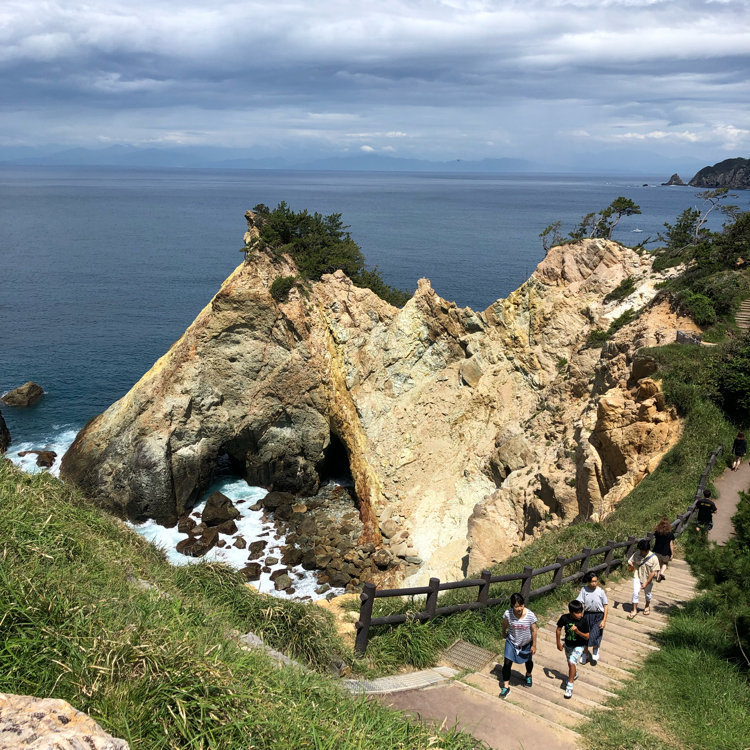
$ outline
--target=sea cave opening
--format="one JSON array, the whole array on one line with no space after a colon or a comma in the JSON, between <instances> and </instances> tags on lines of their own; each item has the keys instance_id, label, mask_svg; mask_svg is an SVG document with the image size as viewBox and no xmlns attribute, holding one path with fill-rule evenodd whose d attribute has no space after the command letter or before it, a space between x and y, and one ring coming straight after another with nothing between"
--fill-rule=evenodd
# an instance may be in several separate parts
<instances>
[{"instance_id":1,"label":"sea cave opening","mask_svg":"<svg viewBox=\"0 0 750 750\"><path fill-rule=\"evenodd\" d=\"M329 444L324 450L324 457L317 463L316 468L321 484L333 482L347 488L357 503L355 485L350 465L348 452L343 442L335 433L331 432Z\"/></svg>"}]
</instances>

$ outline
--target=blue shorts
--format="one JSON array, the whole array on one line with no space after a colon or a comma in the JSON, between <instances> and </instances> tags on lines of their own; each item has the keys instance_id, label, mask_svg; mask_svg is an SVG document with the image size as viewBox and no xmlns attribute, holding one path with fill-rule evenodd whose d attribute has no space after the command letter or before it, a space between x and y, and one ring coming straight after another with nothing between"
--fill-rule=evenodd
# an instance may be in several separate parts
<instances>
[{"instance_id":1,"label":"blue shorts","mask_svg":"<svg viewBox=\"0 0 750 750\"><path fill-rule=\"evenodd\" d=\"M530 641L526 644L520 647L516 647L509 639L506 639L504 654L504 658L516 663L525 663L532 659L531 648L532 642Z\"/></svg>"}]
</instances>

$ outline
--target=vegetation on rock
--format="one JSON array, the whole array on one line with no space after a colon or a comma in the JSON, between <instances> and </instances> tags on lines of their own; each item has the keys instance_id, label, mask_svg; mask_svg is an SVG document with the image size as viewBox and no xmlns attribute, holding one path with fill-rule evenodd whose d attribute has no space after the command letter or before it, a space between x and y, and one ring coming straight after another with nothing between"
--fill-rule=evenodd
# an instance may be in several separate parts
<instances>
[{"instance_id":1,"label":"vegetation on rock","mask_svg":"<svg viewBox=\"0 0 750 750\"><path fill-rule=\"evenodd\" d=\"M366 269L364 255L348 231L349 227L343 223L340 213L334 213L324 216L318 212L310 213L306 210L294 212L285 201L281 201L274 210L263 204L258 204L253 208L260 231L260 242L278 253L288 253L294 260L302 276L310 280L319 280L323 274L329 274L340 269L358 286L370 289L383 299L396 306L402 306L411 296L408 292L392 287L385 283L378 268Z\"/></svg>"},{"instance_id":2,"label":"vegetation on rock","mask_svg":"<svg viewBox=\"0 0 750 750\"><path fill-rule=\"evenodd\" d=\"M295 276L280 276L273 281L270 288L271 295L277 302L286 300L290 291L295 285L297 277Z\"/></svg>"},{"instance_id":3,"label":"vegetation on rock","mask_svg":"<svg viewBox=\"0 0 750 750\"><path fill-rule=\"evenodd\" d=\"M692 187L711 188L746 189L750 188L750 159L738 157L724 160L711 166L703 167L688 183Z\"/></svg>"}]
</instances>

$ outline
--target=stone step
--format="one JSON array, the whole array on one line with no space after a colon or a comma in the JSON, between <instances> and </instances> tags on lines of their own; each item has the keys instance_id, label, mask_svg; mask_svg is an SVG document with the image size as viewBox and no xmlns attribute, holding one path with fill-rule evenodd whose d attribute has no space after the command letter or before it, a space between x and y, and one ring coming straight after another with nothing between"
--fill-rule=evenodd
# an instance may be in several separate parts
<instances>
[{"instance_id":1,"label":"stone step","mask_svg":"<svg viewBox=\"0 0 750 750\"><path fill-rule=\"evenodd\" d=\"M586 715L567 706L560 706L547 700L536 692L534 687L526 688L520 685L512 684L510 692L502 701L516 706L556 724L567 728L574 729L589 720ZM464 678L465 682L488 694L498 697L500 688L496 680L484 674L476 673L468 675Z\"/></svg>"},{"instance_id":2,"label":"stone step","mask_svg":"<svg viewBox=\"0 0 750 750\"><path fill-rule=\"evenodd\" d=\"M651 650L658 650L658 646L648 640L648 635L634 628L620 627L616 620L609 619L604 631L607 642L618 644L626 657L631 650L644 656ZM556 645L556 627L552 625L539 630L539 635ZM611 631L612 637L606 636Z\"/></svg>"},{"instance_id":3,"label":"stone step","mask_svg":"<svg viewBox=\"0 0 750 750\"><path fill-rule=\"evenodd\" d=\"M633 670L639 667L643 658L645 658L645 653L641 651L637 652L613 640L607 641L606 656L606 663L610 664L625 670ZM557 651L556 640L554 634L548 636L540 631L538 639L538 648L542 648L539 644L540 641L544 640L552 646L559 655L560 664L564 667L564 652Z\"/></svg>"}]
</instances>

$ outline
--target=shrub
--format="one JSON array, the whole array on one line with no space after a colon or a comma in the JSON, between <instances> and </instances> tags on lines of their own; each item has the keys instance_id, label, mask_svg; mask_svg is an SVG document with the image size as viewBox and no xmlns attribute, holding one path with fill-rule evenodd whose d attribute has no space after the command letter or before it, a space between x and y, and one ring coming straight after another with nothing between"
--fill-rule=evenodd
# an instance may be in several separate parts
<instances>
[{"instance_id":1,"label":"shrub","mask_svg":"<svg viewBox=\"0 0 750 750\"><path fill-rule=\"evenodd\" d=\"M678 307L681 311L689 315L699 326L708 326L716 322L717 318L716 311L710 299L705 295L686 289L677 293L675 297Z\"/></svg>"},{"instance_id":2,"label":"shrub","mask_svg":"<svg viewBox=\"0 0 750 750\"><path fill-rule=\"evenodd\" d=\"M297 278L296 276L280 276L273 280L270 288L270 292L273 298L278 302L286 300L289 293L294 286Z\"/></svg>"},{"instance_id":3,"label":"shrub","mask_svg":"<svg viewBox=\"0 0 750 750\"><path fill-rule=\"evenodd\" d=\"M621 282L618 286L605 296L604 301L605 302L624 299L635 291L635 282L633 276L629 276Z\"/></svg>"}]
</instances>

